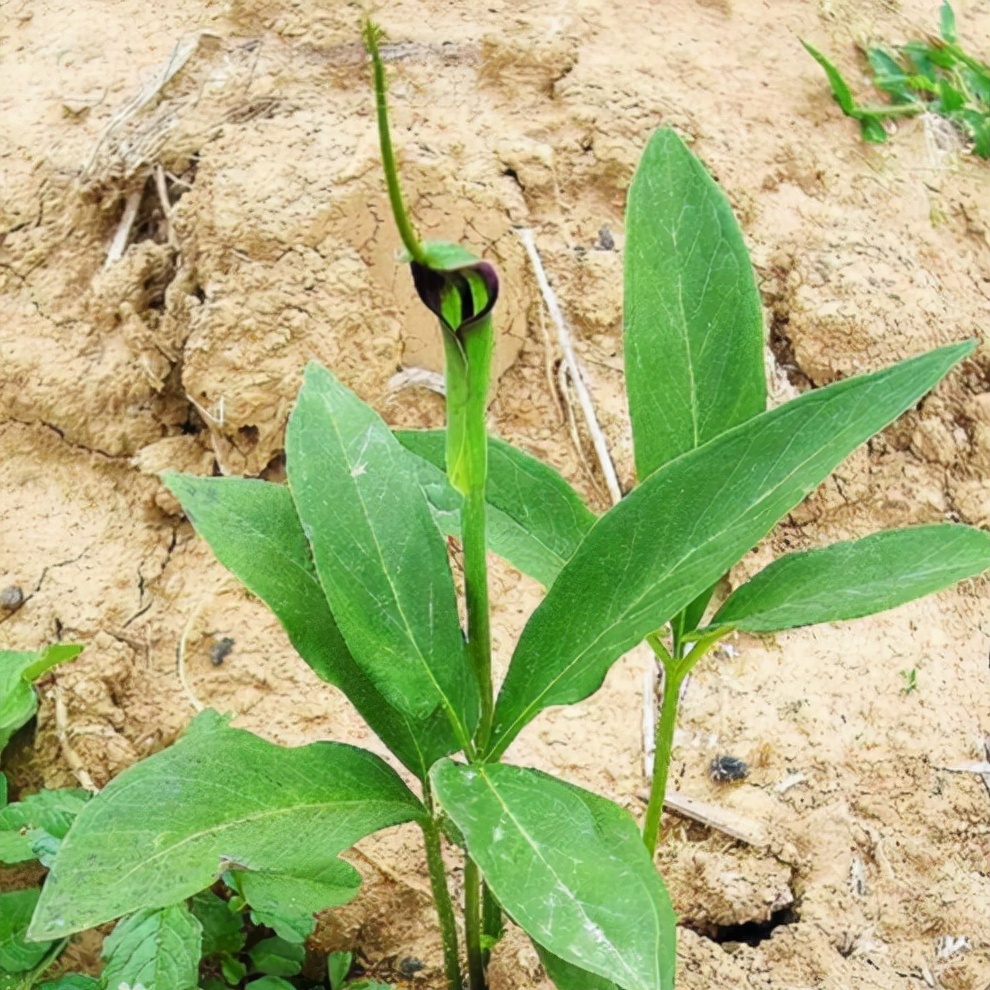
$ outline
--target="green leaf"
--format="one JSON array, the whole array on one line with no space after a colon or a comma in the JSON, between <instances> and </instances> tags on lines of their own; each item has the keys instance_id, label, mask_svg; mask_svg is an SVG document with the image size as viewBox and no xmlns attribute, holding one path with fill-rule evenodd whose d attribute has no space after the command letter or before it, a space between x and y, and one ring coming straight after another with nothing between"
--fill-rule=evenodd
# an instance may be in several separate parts
<instances>
[{"instance_id":1,"label":"green leaf","mask_svg":"<svg viewBox=\"0 0 990 990\"><path fill-rule=\"evenodd\" d=\"M179 501L199 534L208 542L219 560L273 611L286 630L295 649L321 678L340 688L390 750L422 780L436 760L461 748L443 711L417 720L395 709L353 659L339 631L316 574L310 551L288 487L259 481L230 478L206 478L169 474L162 479Z\"/></svg>"},{"instance_id":2,"label":"green leaf","mask_svg":"<svg viewBox=\"0 0 990 990\"><path fill-rule=\"evenodd\" d=\"M466 746L478 719L478 688L467 662L445 542L437 530L407 454L377 414L319 365L310 363L288 426L286 442L288 484L313 551L316 568L333 614L353 657L392 705L420 719L442 706Z\"/></svg>"},{"instance_id":3,"label":"green leaf","mask_svg":"<svg viewBox=\"0 0 990 990\"><path fill-rule=\"evenodd\" d=\"M439 802L465 836L468 850L503 908L536 942L568 963L613 980L626 990L670 990L674 984L675 952L675 918L666 890L630 814L609 801L538 771L502 764L463 766L444 759L430 773Z\"/></svg>"},{"instance_id":4,"label":"green leaf","mask_svg":"<svg viewBox=\"0 0 990 990\"><path fill-rule=\"evenodd\" d=\"M488 449L488 542L490 550L505 559L514 567L548 587L594 523L596 518L569 484L555 471L535 458L498 439L490 437ZM462 496L453 489L446 477L444 430L436 431L396 431L395 435L402 445L416 456L419 482L427 497L436 523L444 535L459 536Z\"/></svg>"},{"instance_id":5,"label":"green leaf","mask_svg":"<svg viewBox=\"0 0 990 990\"><path fill-rule=\"evenodd\" d=\"M36 887L29 889L0 893L0 971L11 973L27 972L37 966L49 951L52 942L27 942L26 935L32 914L38 901L40 892Z\"/></svg>"},{"instance_id":6,"label":"green leaf","mask_svg":"<svg viewBox=\"0 0 990 990\"><path fill-rule=\"evenodd\" d=\"M829 59L806 42L801 40L802 45L821 67L825 72L832 90L833 97L846 116L853 116L856 108L855 102L848 86L838 69Z\"/></svg>"},{"instance_id":7,"label":"green leaf","mask_svg":"<svg viewBox=\"0 0 990 990\"><path fill-rule=\"evenodd\" d=\"M66 974L53 981L48 981L37 986L37 990L100 990L100 981L92 977L80 974Z\"/></svg>"},{"instance_id":8,"label":"green leaf","mask_svg":"<svg viewBox=\"0 0 990 990\"><path fill-rule=\"evenodd\" d=\"M269 975L286 977L297 975L301 970L305 955L305 950L302 945L292 943L277 937L270 937L259 942L251 949L249 954L255 971Z\"/></svg>"},{"instance_id":9,"label":"green leaf","mask_svg":"<svg viewBox=\"0 0 990 990\"><path fill-rule=\"evenodd\" d=\"M940 33L943 39L950 43L954 43L957 39L956 23L954 11L948 0L944 0L940 8Z\"/></svg>"},{"instance_id":10,"label":"green leaf","mask_svg":"<svg viewBox=\"0 0 990 990\"><path fill-rule=\"evenodd\" d=\"M360 886L360 874L349 864L340 860L332 860L317 876L297 877L278 876L262 872L231 871L229 875L233 885L250 906L253 920L257 923L274 929L279 936L288 941L302 943L313 933L315 926L314 915L323 910L349 903L356 895Z\"/></svg>"},{"instance_id":11,"label":"green leaf","mask_svg":"<svg viewBox=\"0 0 990 990\"><path fill-rule=\"evenodd\" d=\"M747 249L727 199L701 163L670 128L656 131L647 145L629 191L626 221L624 320L624 356L637 474L641 481L670 460L765 410L764 342L761 303Z\"/></svg>"},{"instance_id":12,"label":"green leaf","mask_svg":"<svg viewBox=\"0 0 990 990\"><path fill-rule=\"evenodd\" d=\"M68 644L55 644L40 652L0 651L0 753L5 748L13 734L33 717L37 709L37 701L32 683L53 666L70 660L81 652L82 647Z\"/></svg>"},{"instance_id":13,"label":"green leaf","mask_svg":"<svg viewBox=\"0 0 990 990\"><path fill-rule=\"evenodd\" d=\"M202 926L184 903L157 910L143 910L120 921L103 943L102 957L106 960L102 976L103 986L110 988L141 986L146 990L195 990L198 986L198 971L201 954Z\"/></svg>"},{"instance_id":14,"label":"green leaf","mask_svg":"<svg viewBox=\"0 0 990 990\"><path fill-rule=\"evenodd\" d=\"M611 979L591 973L559 958L534 941L536 950L549 978L559 990L614 990L618 986Z\"/></svg>"},{"instance_id":15,"label":"green leaf","mask_svg":"<svg viewBox=\"0 0 990 990\"><path fill-rule=\"evenodd\" d=\"M350 952L339 951L328 954L327 961L328 980L331 990L343 990L344 985L351 968L353 960L353 956Z\"/></svg>"},{"instance_id":16,"label":"green leaf","mask_svg":"<svg viewBox=\"0 0 990 990\"><path fill-rule=\"evenodd\" d=\"M520 729L544 707L578 702L599 688L612 662L678 613L764 537L778 520L803 500L849 453L915 403L959 361L974 351L972 341L937 350L873 374L849 379L804 394L731 430L659 469L601 518L561 573L523 631L497 701L494 753L501 753Z\"/></svg>"},{"instance_id":17,"label":"green leaf","mask_svg":"<svg viewBox=\"0 0 990 990\"><path fill-rule=\"evenodd\" d=\"M229 955L221 957L220 964L221 973L227 985L232 986L238 986L244 980L247 975L247 966L239 959Z\"/></svg>"},{"instance_id":18,"label":"green leaf","mask_svg":"<svg viewBox=\"0 0 990 990\"><path fill-rule=\"evenodd\" d=\"M88 791L77 789L61 789L57 790L44 790L0 810L0 862L11 864L27 861L37 856L36 846L46 835L56 840L63 839L73 820L91 796Z\"/></svg>"},{"instance_id":19,"label":"green leaf","mask_svg":"<svg viewBox=\"0 0 990 990\"><path fill-rule=\"evenodd\" d=\"M886 143L888 136L881 118L866 111L857 111L856 118L860 125L862 139L869 143L881 144Z\"/></svg>"},{"instance_id":20,"label":"green leaf","mask_svg":"<svg viewBox=\"0 0 990 990\"><path fill-rule=\"evenodd\" d=\"M908 77L898 62L885 50L878 48L869 48L866 53L869 64L874 73L874 85L891 96L895 103L912 103L915 99L908 85Z\"/></svg>"},{"instance_id":21,"label":"green leaf","mask_svg":"<svg viewBox=\"0 0 990 990\"><path fill-rule=\"evenodd\" d=\"M190 909L202 926L202 957L207 958L220 955L238 953L244 946L246 938L243 926L243 919L240 914L231 910L228 902L212 891L207 890L195 895L190 902Z\"/></svg>"},{"instance_id":22,"label":"green leaf","mask_svg":"<svg viewBox=\"0 0 990 990\"><path fill-rule=\"evenodd\" d=\"M337 854L371 832L422 816L422 805L383 760L359 748L325 741L289 750L228 726L215 712L200 713L179 743L124 771L85 807L66 836L44 889L32 926L33 938L64 936L136 910L168 906L208 888L226 870L239 869L301 878L320 877L336 864Z\"/></svg>"},{"instance_id":23,"label":"green leaf","mask_svg":"<svg viewBox=\"0 0 990 990\"><path fill-rule=\"evenodd\" d=\"M812 624L853 619L889 609L950 586L963 579L977 575L990 566L990 534L962 525L940 524L878 533L856 541L838 543L823 549L789 554L774 562L731 594L712 621L712 626L729 625L751 632L771 632Z\"/></svg>"},{"instance_id":24,"label":"green leaf","mask_svg":"<svg viewBox=\"0 0 990 990\"><path fill-rule=\"evenodd\" d=\"M245 990L295 990L292 984L280 977L274 976L264 976L257 980L254 980L247 984Z\"/></svg>"}]
</instances>

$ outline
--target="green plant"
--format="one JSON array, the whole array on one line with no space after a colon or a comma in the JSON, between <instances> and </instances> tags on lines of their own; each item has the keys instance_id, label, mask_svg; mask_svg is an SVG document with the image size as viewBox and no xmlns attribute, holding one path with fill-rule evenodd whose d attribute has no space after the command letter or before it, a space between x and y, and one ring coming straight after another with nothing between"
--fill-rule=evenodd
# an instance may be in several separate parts
<instances>
[{"instance_id":1,"label":"green plant","mask_svg":"<svg viewBox=\"0 0 990 990\"><path fill-rule=\"evenodd\" d=\"M346 952L334 952L329 955L327 961L328 981L330 990L393 990L389 985L362 978L352 979L348 978L353 962L353 954Z\"/></svg>"},{"instance_id":2,"label":"green plant","mask_svg":"<svg viewBox=\"0 0 990 990\"><path fill-rule=\"evenodd\" d=\"M917 668L911 668L909 669L904 669L899 672L903 679L904 683L901 689L901 693L906 695L915 691L918 687L917 680Z\"/></svg>"},{"instance_id":3,"label":"green plant","mask_svg":"<svg viewBox=\"0 0 990 990\"><path fill-rule=\"evenodd\" d=\"M0 770L0 866L14 866L38 861L45 866L50 864L71 823L89 797L88 792L80 790L44 790L8 804L8 784L5 774ZM26 940L26 932L40 893L40 886L0 891L0 990L30 990L58 957L67 944L63 939L34 943ZM83 647L57 643L39 652L0 651L0 756L15 733L29 722L37 710L36 681L57 665L73 659Z\"/></svg>"},{"instance_id":4,"label":"green plant","mask_svg":"<svg viewBox=\"0 0 990 990\"><path fill-rule=\"evenodd\" d=\"M835 100L845 114L859 122L864 140L882 144L888 139L884 120L930 112L949 120L971 144L973 153L984 159L990 158L990 66L968 55L958 43L955 15L949 1L945 0L940 9L940 37L927 36L894 48L868 47L864 51L873 76L873 85L890 97L890 103L882 106L857 104L842 74L829 59L806 42L801 43L825 71Z\"/></svg>"},{"instance_id":5,"label":"green plant","mask_svg":"<svg viewBox=\"0 0 990 990\"><path fill-rule=\"evenodd\" d=\"M723 575L847 455L909 408L974 348L964 342L805 394L766 412L761 306L746 248L727 202L705 170L671 130L650 138L629 194L625 273L625 361L639 485L597 520L560 476L522 452L485 435L497 279L494 268L457 245L419 241L404 208L390 139L377 31L368 27L383 160L390 198L420 298L438 317L446 352L447 431L395 433L326 369L310 363L287 429L287 486L251 480L167 475L164 480L219 559L277 614L297 651L318 675L343 691L415 782L416 791L371 752L332 741L284 749L204 711L174 746L126 770L83 810L58 852L31 926L33 938L56 938L125 915L171 916L194 948L197 936L186 902L222 878L240 904L284 939L300 941L313 930L313 914L353 898L360 877L338 854L374 831L412 821L422 832L451 990L462 987L459 928L441 853L442 839L464 851L464 939L471 990L483 990L487 952L500 936L503 911L529 934L557 986L667 990L675 983L675 917L651 855L657 840L680 683L712 645L735 629L766 632L869 614L949 585L990 565L990 535L960 525L926 526L784 557L737 590L706 620L714 588ZM643 830L614 802L538 771L501 762L516 735L546 707L578 703L598 689L614 660L645 638L665 672L655 774ZM492 683L486 552L492 551L535 577L549 589L522 632L497 697ZM461 539L467 629L462 631L446 536ZM269 974L254 989L282 987L285 977Z\"/></svg>"}]
</instances>

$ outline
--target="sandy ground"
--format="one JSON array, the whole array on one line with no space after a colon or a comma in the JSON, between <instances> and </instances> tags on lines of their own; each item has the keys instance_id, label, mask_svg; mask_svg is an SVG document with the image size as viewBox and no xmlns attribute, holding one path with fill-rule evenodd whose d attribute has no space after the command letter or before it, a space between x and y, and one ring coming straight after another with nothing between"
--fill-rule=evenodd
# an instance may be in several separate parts
<instances>
[{"instance_id":1,"label":"sandy ground","mask_svg":"<svg viewBox=\"0 0 990 990\"><path fill-rule=\"evenodd\" d=\"M9 0L0 11L0 449L0 586L18 583L29 597L18 611L0 617L0 647L29 649L55 639L86 643L85 654L46 685L35 750L15 754L21 786L74 782L55 730L55 696L64 704L71 748L97 784L175 738L200 702L239 713L239 724L290 745L328 736L377 746L343 699L299 662L269 614L228 579L155 478L165 468L279 478L284 424L306 359L321 359L396 425L439 425L442 403L427 390L389 386L400 368L438 368L437 337L394 258L397 240L386 213L355 4L309 0L177 0L167 5ZM921 121L903 125L887 147L867 147L834 105L799 36L829 51L858 83L857 39L901 40L938 22L935 2L866 0L489 1L486 5L403 0L380 12L388 34L396 135L414 211L430 234L466 241L497 261L504 276L493 431L555 464L599 510L608 499L586 435L572 430L556 372L559 360L515 226L530 226L565 308L622 481L633 480L621 375L621 260L624 195L640 150L653 127L670 123L689 139L732 199L754 257L764 301L777 398L965 337L982 337L982 349L914 411L855 455L732 576L736 581L781 552L898 525L948 519L990 525L990 170L944 154ZM680 987L985 990L990 984L990 796L979 776L944 769L980 757L990 726L990 611L986 578L877 618L760 640L740 637L698 669L687 692L672 773L676 788L761 824L768 841L751 847L672 815L658 856L682 920ZM540 717L511 749L510 758L554 770L642 812L642 657L618 663L600 693L580 707ZM321 929L325 943L355 948L386 977L411 955L427 964L415 982L439 987L439 955L415 833L401 830L363 844L364 893ZM540 589L501 565L494 574L496 654L503 665ZM497 949L493 982L507 989L542 985L535 955L517 932ZM990 4L958 0L961 37L975 53L990 54ZM746 758L754 768L745 783L719 787L705 772L718 752ZM128 201L138 211L125 251L106 263ZM235 645L220 667L210 663L210 647L227 635ZM175 660L183 641L185 686Z\"/></svg>"}]
</instances>

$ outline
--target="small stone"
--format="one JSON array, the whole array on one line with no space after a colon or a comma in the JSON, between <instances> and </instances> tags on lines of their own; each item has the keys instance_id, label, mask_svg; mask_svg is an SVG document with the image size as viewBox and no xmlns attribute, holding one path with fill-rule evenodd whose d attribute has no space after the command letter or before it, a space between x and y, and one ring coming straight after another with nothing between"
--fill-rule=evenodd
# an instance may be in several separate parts
<instances>
[{"instance_id":1,"label":"small stone","mask_svg":"<svg viewBox=\"0 0 990 990\"><path fill-rule=\"evenodd\" d=\"M397 965L397 970L402 976L411 977L425 968L425 964L416 957L409 956L401 959Z\"/></svg>"},{"instance_id":2,"label":"small stone","mask_svg":"<svg viewBox=\"0 0 990 990\"><path fill-rule=\"evenodd\" d=\"M11 585L0 590L0 608L11 610L18 608L24 603L24 594L20 586L15 585Z\"/></svg>"},{"instance_id":3,"label":"small stone","mask_svg":"<svg viewBox=\"0 0 990 990\"><path fill-rule=\"evenodd\" d=\"M604 225L599 230L597 243L595 245L598 250L611 251L615 250L615 243L613 234L608 226Z\"/></svg>"},{"instance_id":4,"label":"small stone","mask_svg":"<svg viewBox=\"0 0 990 990\"><path fill-rule=\"evenodd\" d=\"M235 643L234 639L230 637L223 637L214 643L211 647L209 653L211 663L215 666L220 666L226 658L232 651Z\"/></svg>"},{"instance_id":5,"label":"small stone","mask_svg":"<svg viewBox=\"0 0 990 990\"><path fill-rule=\"evenodd\" d=\"M709 766L709 776L712 781L718 783L736 782L745 779L749 774L749 768L746 762L736 757L729 755L718 755L711 762Z\"/></svg>"}]
</instances>

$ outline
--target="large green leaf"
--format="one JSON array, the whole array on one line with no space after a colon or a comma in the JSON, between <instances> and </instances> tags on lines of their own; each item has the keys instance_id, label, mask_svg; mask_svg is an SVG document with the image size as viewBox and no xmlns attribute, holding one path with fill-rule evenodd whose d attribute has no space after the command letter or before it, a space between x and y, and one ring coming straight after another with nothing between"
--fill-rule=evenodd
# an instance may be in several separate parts
<instances>
[{"instance_id":1,"label":"large green leaf","mask_svg":"<svg viewBox=\"0 0 990 990\"><path fill-rule=\"evenodd\" d=\"M0 972L21 973L31 970L39 964L49 951L51 942L26 942L26 935L31 917L39 898L39 890L35 888L0 893Z\"/></svg>"},{"instance_id":2,"label":"large green leaf","mask_svg":"<svg viewBox=\"0 0 990 990\"><path fill-rule=\"evenodd\" d=\"M122 920L104 941L102 953L105 963L101 979L106 988L141 987L145 990L195 990L198 986L198 971L201 954L202 926L184 903L156 910L144 910Z\"/></svg>"},{"instance_id":3,"label":"large green leaf","mask_svg":"<svg viewBox=\"0 0 990 990\"><path fill-rule=\"evenodd\" d=\"M259 481L230 478L210 478L168 474L162 479L179 500L193 525L224 565L271 608L287 632L294 647L320 677L340 688L390 750L422 780L436 759L461 749L446 714L439 710L419 720L394 708L351 656L329 608L313 564L311 553L288 487Z\"/></svg>"},{"instance_id":4,"label":"large green leaf","mask_svg":"<svg viewBox=\"0 0 990 990\"><path fill-rule=\"evenodd\" d=\"M32 685L34 681L54 666L72 659L82 651L82 646L66 644L54 644L39 652L0 651L0 752L6 747L12 735L32 718L37 709L37 699Z\"/></svg>"},{"instance_id":5,"label":"large green leaf","mask_svg":"<svg viewBox=\"0 0 990 990\"><path fill-rule=\"evenodd\" d=\"M230 728L215 712L199 714L179 743L124 771L83 809L64 840L46 884L31 928L33 938L60 937L138 910L165 907L210 887L225 870L238 869L299 878L319 877L334 866L338 853L371 832L419 817L424 811L420 803L384 761L364 750L328 741L288 750L241 730Z\"/></svg>"},{"instance_id":6,"label":"large green leaf","mask_svg":"<svg viewBox=\"0 0 990 990\"><path fill-rule=\"evenodd\" d=\"M288 427L286 442L288 484L313 552L316 569L335 618L353 657L393 706L421 719L442 706L466 746L476 724L479 706L478 685L468 666L445 542L435 526L428 505L410 463L411 458L377 414L318 364L310 363Z\"/></svg>"},{"instance_id":7,"label":"large green leaf","mask_svg":"<svg viewBox=\"0 0 990 990\"><path fill-rule=\"evenodd\" d=\"M850 379L805 394L784 405L756 417L660 468L610 511L596 525L562 571L523 631L497 702L494 752L501 753L525 723L545 707L577 702L597 690L614 660L668 621L733 565L837 466L853 450L923 396L957 362L973 351L972 342L948 346L873 374Z\"/></svg>"},{"instance_id":8,"label":"large green leaf","mask_svg":"<svg viewBox=\"0 0 990 990\"><path fill-rule=\"evenodd\" d=\"M853 619L889 609L942 589L990 568L990 533L961 525L938 524L878 533L856 541L838 543L823 549L789 554L774 562L732 593L712 620L712 626L728 625L751 632L770 632L819 623Z\"/></svg>"},{"instance_id":9,"label":"large green leaf","mask_svg":"<svg viewBox=\"0 0 990 990\"><path fill-rule=\"evenodd\" d=\"M435 792L443 808L464 836L469 851L504 910L538 943L565 962L610 979L626 990L670 990L674 984L675 954L675 916L663 884L631 816L612 802L537 771L503 764L463 766L444 759L430 772Z\"/></svg>"},{"instance_id":10,"label":"large green leaf","mask_svg":"<svg viewBox=\"0 0 990 990\"><path fill-rule=\"evenodd\" d=\"M595 517L568 483L554 470L535 458L496 438L489 438L487 499L489 548L519 570L548 587L594 523ZM462 498L447 481L445 469L445 431L395 431L396 438L418 458L420 484L426 494L436 522L443 535L459 536Z\"/></svg>"},{"instance_id":11,"label":"large green leaf","mask_svg":"<svg viewBox=\"0 0 990 990\"><path fill-rule=\"evenodd\" d=\"M662 465L765 410L764 342L761 303L747 249L728 201L709 173L673 131L666 127L653 134L643 154L628 194L624 264L624 350L627 388L638 478L644 479Z\"/></svg>"},{"instance_id":12,"label":"large green leaf","mask_svg":"<svg viewBox=\"0 0 990 990\"><path fill-rule=\"evenodd\" d=\"M34 845L41 838L46 835L55 840L63 839L73 820L91 796L88 791L77 789L41 790L0 810L0 862L11 864L26 861L37 857Z\"/></svg>"}]
</instances>

